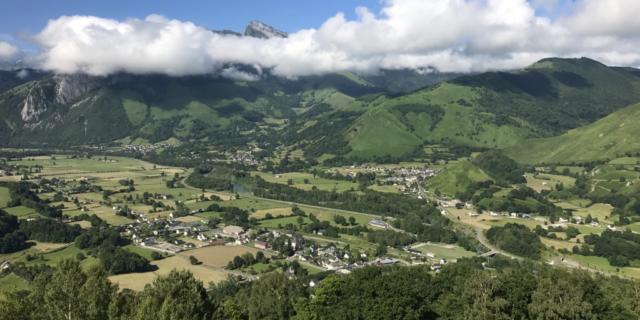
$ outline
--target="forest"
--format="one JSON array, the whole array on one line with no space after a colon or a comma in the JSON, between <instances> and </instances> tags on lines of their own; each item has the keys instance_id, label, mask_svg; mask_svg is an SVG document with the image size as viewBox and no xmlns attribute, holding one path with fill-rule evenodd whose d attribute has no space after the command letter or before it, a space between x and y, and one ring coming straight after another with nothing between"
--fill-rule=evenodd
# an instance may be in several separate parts
<instances>
[{"instance_id":1,"label":"forest","mask_svg":"<svg viewBox=\"0 0 640 320\"><path fill-rule=\"evenodd\" d=\"M331 274L287 276L283 273L271 273L254 282L244 283L232 278L207 288L187 271L173 271L167 275L159 277L142 291L121 290L107 279L107 273L99 267L84 271L76 260L65 260L56 268L47 272L37 272L31 281L32 289L11 293L0 299L0 320L39 319L113 319L170 319L175 320L192 319L423 319L479 320L490 319L585 319L619 320L636 319L640 311L640 285L636 282L577 271L554 269L538 264L505 260L484 261L478 257L445 266L440 273L433 274L427 266L405 267L368 267L355 270L349 275Z\"/></svg>"}]
</instances>

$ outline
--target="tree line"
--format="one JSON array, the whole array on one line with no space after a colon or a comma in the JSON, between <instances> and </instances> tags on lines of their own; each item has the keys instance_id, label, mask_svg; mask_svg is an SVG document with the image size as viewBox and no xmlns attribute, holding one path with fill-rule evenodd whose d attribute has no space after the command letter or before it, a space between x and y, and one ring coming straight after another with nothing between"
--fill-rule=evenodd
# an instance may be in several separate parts
<instances>
[{"instance_id":1,"label":"tree line","mask_svg":"<svg viewBox=\"0 0 640 320\"><path fill-rule=\"evenodd\" d=\"M11 292L0 298L0 320L47 319L131 319L135 320L158 319L247 319L449 319L453 320L516 319L590 319L617 320L636 319L640 313L640 284L636 282L584 272L553 268L539 264L522 263L506 260L487 261L479 258L471 258L444 266L439 274L432 273L428 266L404 267L368 267L355 270L350 275L330 274L289 276L281 272L270 273L253 282L241 282L234 278L207 287L188 272L175 270L164 276L159 277L141 291L121 290L108 280L106 272L99 267L83 271L78 261L68 260L62 262L54 271L37 273L26 290Z\"/></svg>"}]
</instances>

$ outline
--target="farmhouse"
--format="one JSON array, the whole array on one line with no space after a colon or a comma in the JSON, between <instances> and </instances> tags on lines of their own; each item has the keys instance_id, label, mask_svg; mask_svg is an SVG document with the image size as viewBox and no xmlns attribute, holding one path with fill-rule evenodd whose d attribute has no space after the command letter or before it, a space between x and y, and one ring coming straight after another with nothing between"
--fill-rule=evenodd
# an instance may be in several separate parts
<instances>
[{"instance_id":1,"label":"farmhouse","mask_svg":"<svg viewBox=\"0 0 640 320\"><path fill-rule=\"evenodd\" d=\"M264 250L268 248L269 246L268 242L256 240L254 243L254 247L260 249Z\"/></svg>"},{"instance_id":2,"label":"farmhouse","mask_svg":"<svg viewBox=\"0 0 640 320\"><path fill-rule=\"evenodd\" d=\"M243 228L238 226L230 225L229 226L225 226L222 231L223 235L223 236L227 237L236 238L241 238L243 237L245 232Z\"/></svg>"}]
</instances>

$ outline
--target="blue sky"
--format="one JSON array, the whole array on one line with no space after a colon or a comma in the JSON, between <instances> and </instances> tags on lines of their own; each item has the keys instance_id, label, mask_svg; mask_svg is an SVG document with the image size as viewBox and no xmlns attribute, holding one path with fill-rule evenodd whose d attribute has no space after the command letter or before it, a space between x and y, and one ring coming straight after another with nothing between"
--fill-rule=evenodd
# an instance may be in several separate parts
<instances>
[{"instance_id":1,"label":"blue sky","mask_svg":"<svg viewBox=\"0 0 640 320\"><path fill-rule=\"evenodd\" d=\"M108 18L122 19L129 18L142 18L150 14L160 14L170 18L188 21L213 29L227 29L242 31L248 21L255 19L263 21L287 32L292 32L304 28L317 27L324 21L338 12L344 12L349 19L355 16L354 11L357 6L369 7L374 12L379 12L382 0L193 0L189 1L149 0L2 0L0 4L0 40L11 41L13 37L21 37L39 32L46 24L48 20L64 15L90 15ZM555 16L566 11L574 0L529 0L535 3L553 3L558 4L552 12L540 7L537 14Z\"/></svg>"},{"instance_id":2,"label":"blue sky","mask_svg":"<svg viewBox=\"0 0 640 320\"><path fill-rule=\"evenodd\" d=\"M167 17L192 22L213 29L229 29L242 31L248 22L255 19L264 21L288 32L310 27L317 27L328 18L341 10L349 17L354 17L354 9L359 6L366 6L376 13L380 8L380 2L376 0L216 0L171 1L167 0L106 0L102 1L84 0L2 0L0 4L0 33L6 35L34 34L41 30L49 20L64 15L90 15L108 18L122 19L131 17L142 18L150 14L160 14Z\"/></svg>"},{"instance_id":3,"label":"blue sky","mask_svg":"<svg viewBox=\"0 0 640 320\"><path fill-rule=\"evenodd\" d=\"M640 30L640 20L636 18L640 9L640 0L190 0L0 0L0 60L24 59L36 67L65 73L79 72L101 75L124 71L139 73L194 74L215 71L235 73L239 70L217 70L226 63L240 63L268 68L276 74L289 77L343 71L371 72L381 68L418 68L427 66L453 72L476 72L488 70L510 70L525 66L545 57L590 57L611 65L626 66L640 66L640 40L634 30ZM285 39L270 39L258 41L251 38L219 37L206 29L229 29L242 32L248 22L255 19L296 35ZM347 19L337 18L322 24L341 11ZM363 19L356 19L356 7L368 8L359 12ZM172 20L157 17L143 18L155 13ZM388 15L378 15L383 7L389 11ZM307 28L315 29L305 32L296 32Z\"/></svg>"}]
</instances>

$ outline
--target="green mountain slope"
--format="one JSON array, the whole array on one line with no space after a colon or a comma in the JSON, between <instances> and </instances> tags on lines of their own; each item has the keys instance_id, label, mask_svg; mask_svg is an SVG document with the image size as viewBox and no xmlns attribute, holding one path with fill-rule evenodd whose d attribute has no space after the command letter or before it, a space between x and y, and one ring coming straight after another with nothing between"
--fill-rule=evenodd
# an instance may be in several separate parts
<instances>
[{"instance_id":1,"label":"green mountain slope","mask_svg":"<svg viewBox=\"0 0 640 320\"><path fill-rule=\"evenodd\" d=\"M0 134L0 143L16 145L59 145L97 143L107 143L127 137L131 140L140 139L151 142L158 142L173 138L185 141L197 140L227 143L232 136L234 143L246 143L255 139L262 127L279 127L278 122L269 119L285 120L321 104L328 107L327 111L343 109L361 95L383 91L354 75L331 74L290 80L273 77L251 82L235 81L211 76L171 77L156 75L138 76L120 75L103 78L95 78L83 76L49 76L15 86L0 95Z\"/></svg>"},{"instance_id":2,"label":"green mountain slope","mask_svg":"<svg viewBox=\"0 0 640 320\"><path fill-rule=\"evenodd\" d=\"M343 135L350 148L349 157L365 157L399 156L420 150L424 144L459 145L479 148L506 148L517 144L529 138L552 136L597 120L627 105L640 101L640 77L635 69L611 68L590 59L545 59L525 69L515 72L492 72L462 77L405 95L394 97L381 97L367 104L366 111Z\"/></svg>"},{"instance_id":3,"label":"green mountain slope","mask_svg":"<svg viewBox=\"0 0 640 320\"><path fill-rule=\"evenodd\" d=\"M640 152L640 142L637 138L640 134L640 104L635 104L611 114L606 117L586 126L575 129L556 137L537 139L533 139L517 146L506 149L507 154L514 159L522 163L564 163L611 159L629 152Z\"/></svg>"}]
</instances>

